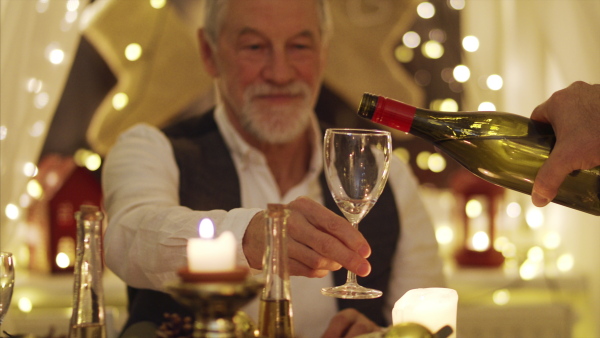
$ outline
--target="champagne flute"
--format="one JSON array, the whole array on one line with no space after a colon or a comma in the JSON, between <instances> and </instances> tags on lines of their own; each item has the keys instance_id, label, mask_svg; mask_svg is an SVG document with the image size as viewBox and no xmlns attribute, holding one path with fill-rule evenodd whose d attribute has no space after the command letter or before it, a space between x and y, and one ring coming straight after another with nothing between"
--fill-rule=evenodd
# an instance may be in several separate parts
<instances>
[{"instance_id":1,"label":"champagne flute","mask_svg":"<svg viewBox=\"0 0 600 338\"><path fill-rule=\"evenodd\" d=\"M386 131L365 129L348 129L334 128L326 130L324 141L324 169L329 188L336 203L348 221L357 229L359 223L370 210L376 202L384 188L388 178L391 152L391 133ZM322 294L333 297L349 299L367 299L376 298L382 295L381 291L360 286L357 282L356 275L348 270L346 284L339 286L321 289Z\"/></svg>"},{"instance_id":2,"label":"champagne flute","mask_svg":"<svg viewBox=\"0 0 600 338\"><path fill-rule=\"evenodd\" d=\"M13 291L14 283L14 259L12 254L7 252L0 252L0 326L8 310L11 300Z\"/></svg>"}]
</instances>

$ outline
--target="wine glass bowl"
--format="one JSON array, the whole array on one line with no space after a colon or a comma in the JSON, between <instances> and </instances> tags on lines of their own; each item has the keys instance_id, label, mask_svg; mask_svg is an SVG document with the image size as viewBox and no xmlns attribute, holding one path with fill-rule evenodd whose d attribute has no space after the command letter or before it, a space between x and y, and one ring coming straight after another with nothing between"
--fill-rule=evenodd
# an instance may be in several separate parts
<instances>
[{"instance_id":1,"label":"wine glass bowl","mask_svg":"<svg viewBox=\"0 0 600 338\"><path fill-rule=\"evenodd\" d=\"M14 259L12 254L7 252L0 252L0 324L1 324L9 308L12 296L14 285L14 279L15 275L14 270Z\"/></svg>"},{"instance_id":2,"label":"wine glass bowl","mask_svg":"<svg viewBox=\"0 0 600 338\"><path fill-rule=\"evenodd\" d=\"M324 170L328 185L334 200L348 221L357 229L359 223L375 204L385 186L388 177L391 152L391 134L387 131L364 129L353 129L334 128L326 130L324 141ZM350 299L365 299L376 298L382 295L382 291L362 287L357 283L355 274L349 271L345 285L321 289L322 294L334 297Z\"/></svg>"}]
</instances>

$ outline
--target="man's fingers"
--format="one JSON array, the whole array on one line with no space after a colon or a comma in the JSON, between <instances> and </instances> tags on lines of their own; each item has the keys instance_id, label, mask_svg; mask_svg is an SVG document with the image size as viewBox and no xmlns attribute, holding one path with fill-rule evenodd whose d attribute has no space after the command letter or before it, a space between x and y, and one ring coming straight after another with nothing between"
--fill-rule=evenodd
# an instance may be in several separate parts
<instances>
[{"instance_id":1,"label":"man's fingers","mask_svg":"<svg viewBox=\"0 0 600 338\"><path fill-rule=\"evenodd\" d=\"M292 259L296 260L311 270L325 270L334 271L339 269L343 266L337 262L322 255L291 237L288 241L288 256Z\"/></svg>"},{"instance_id":2,"label":"man's fingers","mask_svg":"<svg viewBox=\"0 0 600 338\"><path fill-rule=\"evenodd\" d=\"M311 227L307 229L289 228L288 232L291 238L293 238L297 245L291 245L289 250L293 250L294 257L298 257L303 263L312 268L317 269L322 269L337 270L342 266L347 269L354 272L360 276L366 276L370 271L370 265L368 261L356 252L351 250L339 240L333 236L327 233ZM354 230L349 224L348 226L349 230Z\"/></svg>"},{"instance_id":3,"label":"man's fingers","mask_svg":"<svg viewBox=\"0 0 600 338\"><path fill-rule=\"evenodd\" d=\"M343 267L361 276L366 276L371 272L371 266L366 259L371 253L370 247L360 232L352 227L350 223L315 201L301 196L287 206L290 211L287 230L290 274L311 277L323 277L330 271L338 270ZM251 221L247 228L242 241L243 251L251 268L261 268L265 248L264 237L264 217L260 212ZM349 247L348 243L352 243L353 247Z\"/></svg>"},{"instance_id":4,"label":"man's fingers","mask_svg":"<svg viewBox=\"0 0 600 338\"><path fill-rule=\"evenodd\" d=\"M307 198L299 198L288 205L291 211L288 226L288 236L302 246L293 248L294 257L313 269L325 269L335 270L340 268L336 265L331 264L336 263L360 276L365 276L369 274L371 269L369 262L365 259L371 252L369 245L360 232L351 226L349 222L321 205Z\"/></svg>"},{"instance_id":5,"label":"man's fingers","mask_svg":"<svg viewBox=\"0 0 600 338\"><path fill-rule=\"evenodd\" d=\"M532 112L530 118L537 121L546 123L550 123L550 122L547 115L548 105L548 101L545 101L537 106Z\"/></svg>"},{"instance_id":6,"label":"man's fingers","mask_svg":"<svg viewBox=\"0 0 600 338\"><path fill-rule=\"evenodd\" d=\"M367 242L360 232L350 226L348 221L314 201L304 197L301 197L289 204L290 209L297 209L306 219L310 224L324 232L328 233L340 241L351 250L358 253L366 258L370 255L371 250Z\"/></svg>"},{"instance_id":7,"label":"man's fingers","mask_svg":"<svg viewBox=\"0 0 600 338\"><path fill-rule=\"evenodd\" d=\"M532 201L535 206L541 207L546 205L556 197L558 190L565 178L572 170L570 162L565 160L558 149L555 150L540 168L535 179L532 194Z\"/></svg>"},{"instance_id":8,"label":"man's fingers","mask_svg":"<svg viewBox=\"0 0 600 338\"><path fill-rule=\"evenodd\" d=\"M326 276L331 271L327 270L317 269L318 270L312 269L300 262L292 258L291 257L288 261L289 272L291 276L303 276L311 278L322 278Z\"/></svg>"}]
</instances>

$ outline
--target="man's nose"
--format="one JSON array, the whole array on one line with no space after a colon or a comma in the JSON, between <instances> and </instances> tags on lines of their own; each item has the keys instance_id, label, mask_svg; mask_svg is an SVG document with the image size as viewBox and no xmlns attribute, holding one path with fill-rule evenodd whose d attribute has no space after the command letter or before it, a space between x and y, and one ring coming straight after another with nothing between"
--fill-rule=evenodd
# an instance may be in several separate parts
<instances>
[{"instance_id":1,"label":"man's nose","mask_svg":"<svg viewBox=\"0 0 600 338\"><path fill-rule=\"evenodd\" d=\"M264 68L263 74L266 80L270 81L277 84L286 84L290 82L294 79L296 73L295 69L293 65L290 61L289 56L282 50L275 50L270 53L270 55Z\"/></svg>"}]
</instances>

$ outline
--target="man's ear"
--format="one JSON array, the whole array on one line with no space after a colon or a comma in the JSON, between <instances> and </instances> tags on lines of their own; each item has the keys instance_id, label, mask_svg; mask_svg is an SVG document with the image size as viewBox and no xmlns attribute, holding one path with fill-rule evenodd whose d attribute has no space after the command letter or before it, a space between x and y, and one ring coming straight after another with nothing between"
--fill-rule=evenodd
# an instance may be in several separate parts
<instances>
[{"instance_id":1,"label":"man's ear","mask_svg":"<svg viewBox=\"0 0 600 338\"><path fill-rule=\"evenodd\" d=\"M197 37L199 43L200 53L205 69L211 77L218 77L218 69L216 64L214 52L209 42L203 29L201 27L197 32Z\"/></svg>"}]
</instances>

